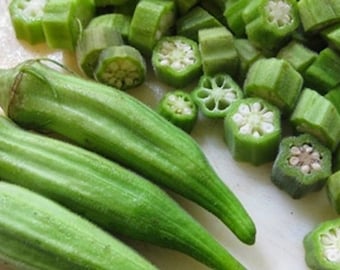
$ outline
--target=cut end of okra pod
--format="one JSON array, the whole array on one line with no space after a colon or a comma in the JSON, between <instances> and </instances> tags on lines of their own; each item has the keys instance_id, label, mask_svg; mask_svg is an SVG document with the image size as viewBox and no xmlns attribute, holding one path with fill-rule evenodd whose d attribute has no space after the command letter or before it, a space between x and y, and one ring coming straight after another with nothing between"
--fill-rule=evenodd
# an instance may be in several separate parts
<instances>
[{"instance_id":1,"label":"cut end of okra pod","mask_svg":"<svg viewBox=\"0 0 340 270\"><path fill-rule=\"evenodd\" d=\"M174 87L184 87L200 76L201 72L201 62L200 53L196 42L187 38L179 36L172 36L170 37L162 37L157 43L152 54L152 65L158 79Z\"/></svg>"},{"instance_id":2,"label":"cut end of okra pod","mask_svg":"<svg viewBox=\"0 0 340 270\"><path fill-rule=\"evenodd\" d=\"M47 0L12 0L9 5L9 12L12 24L17 38L25 41L31 44L35 44L45 42L45 36L43 30L42 23L42 19L44 12L44 8L46 4Z\"/></svg>"},{"instance_id":3,"label":"cut end of okra pod","mask_svg":"<svg viewBox=\"0 0 340 270\"><path fill-rule=\"evenodd\" d=\"M308 133L314 135L318 139L332 151L336 149L340 141L340 116L336 108L328 99L311 89L305 88L302 92L296 105L290 117L290 122L297 131L301 133Z\"/></svg>"},{"instance_id":4,"label":"cut end of okra pod","mask_svg":"<svg viewBox=\"0 0 340 270\"><path fill-rule=\"evenodd\" d=\"M128 45L122 45L120 46L113 46L103 49L99 56L97 66L94 72L94 76L96 80L100 82L114 87L118 89L123 90L129 89L138 86L144 82L146 77L146 64L144 59L140 52L133 47Z\"/></svg>"},{"instance_id":5,"label":"cut end of okra pod","mask_svg":"<svg viewBox=\"0 0 340 270\"><path fill-rule=\"evenodd\" d=\"M244 82L244 91L247 96L256 96L265 99L279 108L284 116L288 115L293 109L297 101L301 91L303 83L303 79L299 72L298 72L285 60L272 57L273 58L265 58L257 60L249 69Z\"/></svg>"},{"instance_id":6,"label":"cut end of okra pod","mask_svg":"<svg viewBox=\"0 0 340 270\"><path fill-rule=\"evenodd\" d=\"M320 190L325 185L327 178L331 175L332 159L332 155L330 150L319 142L316 138L309 134L301 134L303 135L286 137L281 141L279 151L272 168L271 178L274 184L289 194L292 198L296 199L300 198L310 192Z\"/></svg>"},{"instance_id":7,"label":"cut end of okra pod","mask_svg":"<svg viewBox=\"0 0 340 270\"><path fill-rule=\"evenodd\" d=\"M305 236L303 241L305 252L305 260L307 265L313 270L336 270L340 269L340 219L327 220L321 223L317 226Z\"/></svg>"},{"instance_id":8,"label":"cut end of okra pod","mask_svg":"<svg viewBox=\"0 0 340 270\"><path fill-rule=\"evenodd\" d=\"M209 118L223 118L226 114L227 109L231 104L237 100L241 99L243 97L243 93L241 89L237 83L228 74L224 74L220 73L213 76L203 75L201 77L196 88L192 91L192 95L193 99L200 109L205 116Z\"/></svg>"},{"instance_id":9,"label":"cut end of okra pod","mask_svg":"<svg viewBox=\"0 0 340 270\"><path fill-rule=\"evenodd\" d=\"M336 213L340 214L340 170L337 168L335 168L335 172L331 175L328 178L326 185L327 196L332 207L336 212ZM336 162L339 162L339 153L338 151L336 158ZM335 167L339 167L339 164L336 164Z\"/></svg>"},{"instance_id":10,"label":"cut end of okra pod","mask_svg":"<svg viewBox=\"0 0 340 270\"><path fill-rule=\"evenodd\" d=\"M177 91L172 91L167 93L160 101L157 109L159 113L176 126L180 128L189 133L191 132L196 122L198 115L198 111L197 107L192 98L190 94L180 90L175 90Z\"/></svg>"},{"instance_id":11,"label":"cut end of okra pod","mask_svg":"<svg viewBox=\"0 0 340 270\"><path fill-rule=\"evenodd\" d=\"M224 121L224 135L225 141L229 148L233 157L236 161L249 162L255 165L260 165L274 160L277 153L279 144L281 137L280 113L278 109L263 99L256 97L251 98L247 98L236 101L229 106Z\"/></svg>"}]
</instances>

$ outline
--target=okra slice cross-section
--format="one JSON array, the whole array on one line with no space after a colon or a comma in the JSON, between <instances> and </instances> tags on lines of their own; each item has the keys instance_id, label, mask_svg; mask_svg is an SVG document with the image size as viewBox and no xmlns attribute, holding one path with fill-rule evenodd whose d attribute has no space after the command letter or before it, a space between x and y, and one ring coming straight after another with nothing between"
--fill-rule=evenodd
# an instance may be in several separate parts
<instances>
[{"instance_id":1,"label":"okra slice cross-section","mask_svg":"<svg viewBox=\"0 0 340 270\"><path fill-rule=\"evenodd\" d=\"M261 98L255 97L241 99L231 104L227 111L224 123L224 133L225 141L234 159L238 161L248 162L254 165L260 165L270 161L274 160L277 152L281 136L281 131L280 114L279 109Z\"/></svg>"},{"instance_id":2,"label":"okra slice cross-section","mask_svg":"<svg viewBox=\"0 0 340 270\"><path fill-rule=\"evenodd\" d=\"M237 83L227 74L221 74L223 73L212 76L202 75L200 79L197 87L193 90L192 95L195 102L198 106L204 115L209 118L222 118L226 115L226 111L230 104L243 97L243 93L241 89Z\"/></svg>"},{"instance_id":3,"label":"okra slice cross-section","mask_svg":"<svg viewBox=\"0 0 340 270\"><path fill-rule=\"evenodd\" d=\"M201 62L200 53L196 42L187 38L179 36L165 37L158 41L152 53L152 65L158 79L169 85L176 87L184 87L201 75Z\"/></svg>"},{"instance_id":4,"label":"okra slice cross-section","mask_svg":"<svg viewBox=\"0 0 340 270\"><path fill-rule=\"evenodd\" d=\"M340 218L328 220L321 223L304 236L303 242L305 253L305 260L307 265L313 270L338 270L340 267Z\"/></svg>"},{"instance_id":5,"label":"okra slice cross-section","mask_svg":"<svg viewBox=\"0 0 340 270\"><path fill-rule=\"evenodd\" d=\"M273 164L271 176L272 182L281 189L287 192L292 198L297 199L312 191L317 191L323 187L327 178L331 173L331 151L319 142L316 138L309 134L302 134L302 135L286 137L281 141L278 154Z\"/></svg>"},{"instance_id":6,"label":"okra slice cross-section","mask_svg":"<svg viewBox=\"0 0 340 270\"><path fill-rule=\"evenodd\" d=\"M127 45L122 45L120 46L111 46L107 48L103 49L99 56L98 63L96 68L94 72L94 76L96 80L100 82L117 88L121 90L129 89L137 86L141 84L145 81L146 73L146 64L144 59L140 52L131 46Z\"/></svg>"},{"instance_id":7,"label":"okra slice cross-section","mask_svg":"<svg viewBox=\"0 0 340 270\"><path fill-rule=\"evenodd\" d=\"M171 91L164 95L160 101L158 107L158 112L168 120L176 126L184 130L189 133L190 133L195 124L197 119L198 113L197 107L192 98L190 94L185 92L181 90L174 90L176 91Z\"/></svg>"}]
</instances>

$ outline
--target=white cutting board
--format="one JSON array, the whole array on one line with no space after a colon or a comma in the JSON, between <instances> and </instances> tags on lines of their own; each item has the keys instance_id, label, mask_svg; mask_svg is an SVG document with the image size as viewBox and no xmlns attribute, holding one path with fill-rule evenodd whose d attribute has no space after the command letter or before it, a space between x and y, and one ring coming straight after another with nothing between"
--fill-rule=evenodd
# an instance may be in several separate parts
<instances>
[{"instance_id":1,"label":"white cutting board","mask_svg":"<svg viewBox=\"0 0 340 270\"><path fill-rule=\"evenodd\" d=\"M331 208L324 191L311 194L299 200L294 200L271 183L270 178L271 163L258 167L243 163L238 163L233 160L223 140L223 129L221 120L209 120L202 117L192 134L198 142L215 169L228 186L235 192L249 212L257 226L257 239L255 245L247 246L236 239L222 223L209 213L196 205L178 196L171 194L190 213L236 257L250 270L304 270L308 269L304 261L304 251L302 243L304 235L320 222L337 217L336 213ZM49 50L43 45L33 47L16 40L10 22L7 10L8 0L0 0L0 69L13 66L25 59L41 56L48 57L61 61L73 69L77 69L74 63L74 56L70 53L64 53ZM163 270L203 270L208 268L188 257L180 253L138 242L127 240L125 241L135 248L158 267ZM158 82L150 75L148 81L142 86L129 92L152 107L168 88ZM0 270L6 270L5 266L0 266Z\"/></svg>"}]
</instances>

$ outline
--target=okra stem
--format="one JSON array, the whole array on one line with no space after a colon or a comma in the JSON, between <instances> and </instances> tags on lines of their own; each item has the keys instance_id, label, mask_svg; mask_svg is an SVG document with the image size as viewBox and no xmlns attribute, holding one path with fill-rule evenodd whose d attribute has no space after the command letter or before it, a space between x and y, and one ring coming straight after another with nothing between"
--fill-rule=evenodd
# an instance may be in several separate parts
<instances>
[{"instance_id":1,"label":"okra stem","mask_svg":"<svg viewBox=\"0 0 340 270\"><path fill-rule=\"evenodd\" d=\"M13 69L0 73L0 103L7 115L20 125L42 131L49 131L57 133L82 146L119 162L140 173L146 177L177 192L185 197L194 201L217 216L245 243L252 244L255 240L256 228L248 213L232 191L226 186L213 169L197 144L189 135L178 129L156 112L128 94L108 86L56 71L38 61L24 63Z\"/></svg>"}]
</instances>

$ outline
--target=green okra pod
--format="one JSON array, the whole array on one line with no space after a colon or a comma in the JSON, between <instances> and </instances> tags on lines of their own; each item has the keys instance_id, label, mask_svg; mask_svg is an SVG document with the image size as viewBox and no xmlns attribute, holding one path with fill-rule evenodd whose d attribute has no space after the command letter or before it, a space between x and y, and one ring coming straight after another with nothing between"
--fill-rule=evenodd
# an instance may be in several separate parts
<instances>
[{"instance_id":1,"label":"green okra pod","mask_svg":"<svg viewBox=\"0 0 340 270\"><path fill-rule=\"evenodd\" d=\"M230 267L238 267L242 269L241 265L188 214L160 188L149 181L117 164L85 149L54 139L21 129L6 117L1 114L0 119L0 179L25 187L51 199L77 213L110 232L182 252L214 268L223 269ZM157 226L153 225L157 219Z\"/></svg>"},{"instance_id":2,"label":"green okra pod","mask_svg":"<svg viewBox=\"0 0 340 270\"><path fill-rule=\"evenodd\" d=\"M109 270L115 268L126 270L157 270L154 266L129 247L88 221L49 199L28 189L12 184L0 181L0 258L16 269L45 269L52 270L69 269L80 270L84 269L95 270Z\"/></svg>"},{"instance_id":3,"label":"green okra pod","mask_svg":"<svg viewBox=\"0 0 340 270\"><path fill-rule=\"evenodd\" d=\"M175 191L187 198L196 202L217 216L245 243L252 244L255 240L256 228L251 218L239 200L218 176L195 141L187 134L174 126L156 112L131 96L114 88L57 71L49 67L40 61L27 61L14 68L1 70L0 77L0 100L1 106L9 117L22 126L42 131L48 131L57 133L75 143L119 162L150 179Z\"/></svg>"}]
</instances>

